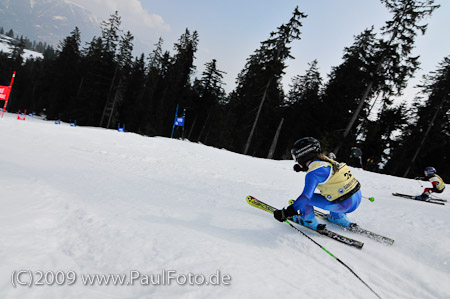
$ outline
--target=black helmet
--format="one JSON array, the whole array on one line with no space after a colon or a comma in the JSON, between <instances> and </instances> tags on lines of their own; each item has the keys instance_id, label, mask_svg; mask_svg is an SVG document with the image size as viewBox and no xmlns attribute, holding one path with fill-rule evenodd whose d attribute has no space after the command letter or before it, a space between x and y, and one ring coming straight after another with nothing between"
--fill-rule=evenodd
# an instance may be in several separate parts
<instances>
[{"instance_id":1,"label":"black helmet","mask_svg":"<svg viewBox=\"0 0 450 299\"><path fill-rule=\"evenodd\" d=\"M300 139L295 142L291 151L292 156L295 161L303 166L307 161L311 160L321 153L321 146L318 140L314 138L310 137L305 137Z\"/></svg>"},{"instance_id":2,"label":"black helmet","mask_svg":"<svg viewBox=\"0 0 450 299\"><path fill-rule=\"evenodd\" d=\"M426 177L431 177L435 175L436 171L434 167L426 167L424 171L425 171L426 175Z\"/></svg>"}]
</instances>

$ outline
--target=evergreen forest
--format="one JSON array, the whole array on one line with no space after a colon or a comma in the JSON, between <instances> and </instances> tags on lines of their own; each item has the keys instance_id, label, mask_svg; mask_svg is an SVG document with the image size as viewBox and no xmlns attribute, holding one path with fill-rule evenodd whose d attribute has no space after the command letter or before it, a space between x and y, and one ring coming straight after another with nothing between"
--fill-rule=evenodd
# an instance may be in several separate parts
<instances>
[{"instance_id":1,"label":"evergreen forest","mask_svg":"<svg viewBox=\"0 0 450 299\"><path fill-rule=\"evenodd\" d=\"M420 86L421 92L407 102L394 104L394 99L401 94L419 66L419 57L412 54L416 36L426 34L426 21L439 6L434 4L434 0L380 0L390 13L391 19L387 20L382 28L364 28L343 51L341 64L333 67L325 79L319 73L319 60L310 61L308 70L292 78L288 90L284 90L281 82L290 59L303 59L291 52L292 42L301 43L302 25L309 17L297 7L286 18L286 22L273 29L247 59L236 79L236 86L229 94L224 91L223 73L214 59L206 63L204 72L194 78L194 62L200 38L198 32L187 28L172 47L172 51L167 50L162 36L149 53L133 56L133 33L121 31L121 16L116 12L101 24L101 34L82 46L80 30L76 27L60 44L56 51L44 44L38 45L43 53L43 59L23 59L24 41L15 43L11 53L0 52L0 85L7 86L14 70L16 76L6 111L13 113L26 110L49 120L74 121L80 126L94 126L114 129L125 126L126 131L144 135L180 138L252 156L273 159L291 159L290 148L297 139L307 136L314 137L320 141L324 152L336 154L338 160L371 171L406 177L422 176L424 167L433 166L445 181L450 181L450 56L442 58L434 71L424 77ZM362 149L362 165L349 159L352 146ZM185 116L184 127L174 126L174 117L178 106L178 116Z\"/></svg>"}]
</instances>

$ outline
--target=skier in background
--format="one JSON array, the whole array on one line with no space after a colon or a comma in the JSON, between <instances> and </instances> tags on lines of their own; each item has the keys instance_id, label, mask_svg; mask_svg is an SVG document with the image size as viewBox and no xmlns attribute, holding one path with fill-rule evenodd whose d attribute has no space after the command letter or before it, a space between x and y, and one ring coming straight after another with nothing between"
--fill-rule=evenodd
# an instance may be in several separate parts
<instances>
[{"instance_id":1,"label":"skier in background","mask_svg":"<svg viewBox=\"0 0 450 299\"><path fill-rule=\"evenodd\" d=\"M362 151L360 148L356 147L352 147L351 150L350 158L352 162L352 166L356 167L360 167L363 168L362 159Z\"/></svg>"},{"instance_id":2,"label":"skier in background","mask_svg":"<svg viewBox=\"0 0 450 299\"><path fill-rule=\"evenodd\" d=\"M429 181L431 182L433 187L431 188L425 188L422 194L415 197L416 199L425 201L429 199L432 192L441 193L442 193L445 188L445 184L442 178L436 174L436 171L434 167L426 167L424 171L425 177L416 177L417 180Z\"/></svg>"},{"instance_id":3,"label":"skier in background","mask_svg":"<svg viewBox=\"0 0 450 299\"><path fill-rule=\"evenodd\" d=\"M286 208L274 211L274 218L281 222L283 222L291 216L295 222L312 229L319 231L325 229L325 225L318 223L314 213L314 207L318 207L322 209L330 211L328 218L329 221L345 227L350 227L352 224L345 214L352 212L359 206L362 197L360 189L360 184L352 174L349 167L343 163L339 163L330 159L321 153L321 146L318 140L311 137L306 137L296 141L291 151L293 157L296 163L294 166L294 171L306 171L305 184L302 194L290 205ZM316 188L320 190L320 194L313 192Z\"/></svg>"}]
</instances>

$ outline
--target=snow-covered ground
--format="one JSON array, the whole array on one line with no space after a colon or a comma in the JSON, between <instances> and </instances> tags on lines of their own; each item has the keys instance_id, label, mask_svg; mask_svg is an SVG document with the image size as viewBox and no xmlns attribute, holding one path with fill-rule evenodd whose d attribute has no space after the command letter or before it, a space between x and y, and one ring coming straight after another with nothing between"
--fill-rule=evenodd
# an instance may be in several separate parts
<instances>
[{"instance_id":1,"label":"snow-covered ground","mask_svg":"<svg viewBox=\"0 0 450 299\"><path fill-rule=\"evenodd\" d=\"M13 42L13 39L4 35L0 34L0 52L6 53L10 53L12 52L10 44L11 43ZM33 51L26 49L25 49L23 54L22 55L23 59L27 60L28 59L43 59L43 54Z\"/></svg>"},{"instance_id":2,"label":"snow-covered ground","mask_svg":"<svg viewBox=\"0 0 450 299\"><path fill-rule=\"evenodd\" d=\"M286 206L289 199L297 197L302 190L304 174L292 171L292 161L275 161L250 157L186 141L157 137L153 138L97 128L77 127L29 118L20 122L14 114L6 114L0 122L0 298L347 298L377 298L351 272L305 237L288 226L273 219L271 215L246 204L245 197L250 194L277 207ZM442 206L394 197L392 191L418 195L423 189L417 181L367 172L354 168L353 173L362 183L363 195L376 197L373 203L364 198L360 207L348 217L366 228L395 239L394 246L387 246L329 225L330 228L365 242L363 250L355 249L309 231L304 231L345 263L383 298L450 298L450 245L449 204ZM95 274L135 275L133 284L116 285L85 285L86 276ZM163 274L172 277L170 285L161 279ZM215 284L221 278L220 285L200 284L210 280ZM450 199L448 188L440 197Z\"/></svg>"}]
</instances>

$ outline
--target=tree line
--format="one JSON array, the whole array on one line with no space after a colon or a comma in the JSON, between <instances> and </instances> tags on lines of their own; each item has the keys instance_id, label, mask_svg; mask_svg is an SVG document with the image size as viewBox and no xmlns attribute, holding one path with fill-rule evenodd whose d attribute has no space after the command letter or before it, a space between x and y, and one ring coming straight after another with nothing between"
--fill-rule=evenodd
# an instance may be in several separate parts
<instances>
[{"instance_id":1,"label":"tree line","mask_svg":"<svg viewBox=\"0 0 450 299\"><path fill-rule=\"evenodd\" d=\"M0 34L7 36L11 38L13 42L17 44L19 48L22 48L34 51L41 53L46 53L47 51L47 54L53 56L55 55L55 51L53 47L45 42L40 42L32 41L28 38L23 36L24 35L14 37L14 31L15 30L11 29L5 32L5 29L2 27L0 27Z\"/></svg>"},{"instance_id":2,"label":"tree line","mask_svg":"<svg viewBox=\"0 0 450 299\"><path fill-rule=\"evenodd\" d=\"M412 177L420 175L426 166L434 166L445 179L450 179L449 157L450 57L445 57L435 71L425 77L413 105L393 104L394 97L400 95L419 66L419 57L412 55L415 37L426 32L425 19L438 7L433 0L380 0L392 15L377 35L374 28L364 28L344 50L341 64L332 68L325 80L320 76L318 60L311 61L305 73L296 75L285 93L281 83L288 60L295 58L290 47L292 42L300 40L302 23L307 16L296 7L289 19L274 30L247 59L246 64L236 78L236 87L228 95L223 88L223 71L219 70L215 59L206 63L205 69L199 78L193 78L194 61L199 41L198 33L187 28L174 45L172 53L164 48L164 41L161 37L149 55L132 56L134 35L121 30L121 19L117 11L101 24L101 36L95 37L82 48L80 40L80 32L77 27L62 42L54 55L44 52L44 59L24 61L21 56L23 49L17 44L11 54L0 53L0 82L6 85L14 69L18 72L8 108L11 113L26 110L45 115L49 120L76 121L78 125L116 128L119 124L126 125L126 130L149 136L165 136L170 138L177 104L186 116L184 137L192 141L258 157L281 159L290 159L290 148L297 138L312 136L318 139L327 153L334 152L338 160L350 162L349 155L352 145L361 148L363 155L363 167L369 170L393 175ZM181 137L181 130L175 130L175 137ZM374 120L368 118L369 114L376 115ZM374 112L374 106L382 107Z\"/></svg>"}]
</instances>

